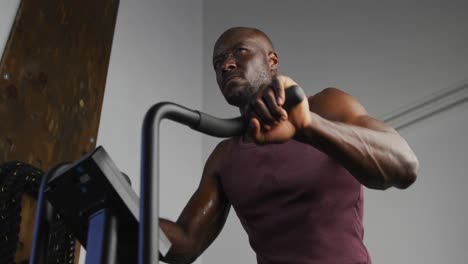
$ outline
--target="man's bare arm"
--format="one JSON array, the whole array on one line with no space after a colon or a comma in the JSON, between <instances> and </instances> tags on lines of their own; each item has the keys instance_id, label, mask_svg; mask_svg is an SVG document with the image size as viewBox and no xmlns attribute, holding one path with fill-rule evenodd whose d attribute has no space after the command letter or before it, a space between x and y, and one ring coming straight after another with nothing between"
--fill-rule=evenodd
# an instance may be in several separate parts
<instances>
[{"instance_id":1,"label":"man's bare arm","mask_svg":"<svg viewBox=\"0 0 468 264\"><path fill-rule=\"evenodd\" d=\"M243 113L250 113L249 134L258 144L285 142L293 137L305 143L311 144L338 161L355 177L367 187L377 189L386 189L392 186L399 188L406 188L415 181L419 164L414 153L403 138L394 129L382 122L370 117L362 105L350 95L335 88L328 88L295 106L287 113L278 102L284 102L284 90L298 84L289 77L278 75L276 85L272 85L258 92Z\"/></svg>"},{"instance_id":2,"label":"man's bare arm","mask_svg":"<svg viewBox=\"0 0 468 264\"><path fill-rule=\"evenodd\" d=\"M197 259L201 254L215 239L223 227L228 215L230 209L230 205L220 185L219 178L219 170L222 163L225 151L225 142L221 142L215 149L206 162L201 181L199 186L187 204L176 222L164 219L160 219L160 226L171 242L172 246L167 255L160 260L167 263L191 263Z\"/></svg>"},{"instance_id":3,"label":"man's bare arm","mask_svg":"<svg viewBox=\"0 0 468 264\"><path fill-rule=\"evenodd\" d=\"M365 186L376 189L386 189L392 186L399 188L407 188L415 181L418 167L418 161L414 153L403 138L392 128L384 123L369 116L361 104L350 95L335 88L328 88L318 94L309 98L310 120L306 126L298 132L298 139L313 145L337 160L354 176Z\"/></svg>"}]
</instances>

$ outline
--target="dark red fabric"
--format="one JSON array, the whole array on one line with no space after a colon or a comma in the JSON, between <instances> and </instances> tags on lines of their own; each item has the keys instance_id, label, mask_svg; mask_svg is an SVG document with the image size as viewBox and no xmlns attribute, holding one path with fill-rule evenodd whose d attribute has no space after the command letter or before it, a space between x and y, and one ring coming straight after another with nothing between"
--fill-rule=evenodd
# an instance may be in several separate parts
<instances>
[{"instance_id":1,"label":"dark red fabric","mask_svg":"<svg viewBox=\"0 0 468 264\"><path fill-rule=\"evenodd\" d=\"M243 143L240 138L232 138L230 142L229 153L226 157L221 177L222 186L249 237L250 245L256 253L258 264L346 264L371 263L366 248L363 243L363 189L360 183L345 169L333 159L311 146L294 140L281 144L272 144L260 146Z\"/></svg>"}]
</instances>

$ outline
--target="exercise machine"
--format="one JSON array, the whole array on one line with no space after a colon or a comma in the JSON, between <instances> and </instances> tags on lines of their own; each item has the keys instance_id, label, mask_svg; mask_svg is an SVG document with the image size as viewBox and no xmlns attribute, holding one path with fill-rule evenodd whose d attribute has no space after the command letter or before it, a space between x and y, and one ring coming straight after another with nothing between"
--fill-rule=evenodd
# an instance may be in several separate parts
<instances>
[{"instance_id":1,"label":"exercise machine","mask_svg":"<svg viewBox=\"0 0 468 264\"><path fill-rule=\"evenodd\" d=\"M154 104L147 112L143 121L142 138L140 200L131 187L129 178L120 171L101 146L73 163L62 163L49 170L43 177L40 188L30 264L48 264L44 245L47 245L51 217L56 214L60 216L77 239L87 249L86 264L136 263L143 264L158 263L160 254L164 255L169 251L171 244L159 226L159 124L164 118L186 125L195 130L208 135L218 137L230 137L242 134L245 128L242 118L222 119L169 102ZM302 100L305 96L300 86L293 86L286 90L286 99L284 107L287 111Z\"/></svg>"}]
</instances>

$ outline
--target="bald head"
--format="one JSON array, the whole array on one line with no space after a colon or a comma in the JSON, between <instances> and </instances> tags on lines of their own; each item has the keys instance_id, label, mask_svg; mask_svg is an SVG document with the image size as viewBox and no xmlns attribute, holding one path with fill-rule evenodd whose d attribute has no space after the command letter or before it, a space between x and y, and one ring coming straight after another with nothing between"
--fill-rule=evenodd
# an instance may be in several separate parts
<instances>
[{"instance_id":1,"label":"bald head","mask_svg":"<svg viewBox=\"0 0 468 264\"><path fill-rule=\"evenodd\" d=\"M271 39L262 31L256 28L244 27L232 27L221 34L221 35L216 42L214 52L215 52L218 47L226 42L233 43L231 42L247 39L256 39L260 45L264 48L265 52L269 53L274 51L274 48Z\"/></svg>"}]
</instances>

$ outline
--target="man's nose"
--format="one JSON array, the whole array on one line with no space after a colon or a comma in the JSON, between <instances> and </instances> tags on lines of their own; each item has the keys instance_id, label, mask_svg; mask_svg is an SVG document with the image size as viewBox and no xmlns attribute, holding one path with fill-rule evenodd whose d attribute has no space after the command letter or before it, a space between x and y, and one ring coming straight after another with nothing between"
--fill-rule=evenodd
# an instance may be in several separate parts
<instances>
[{"instance_id":1,"label":"man's nose","mask_svg":"<svg viewBox=\"0 0 468 264\"><path fill-rule=\"evenodd\" d=\"M231 57L230 57L226 59L223 64L223 71L226 72L236 69L237 67L235 59Z\"/></svg>"}]
</instances>

